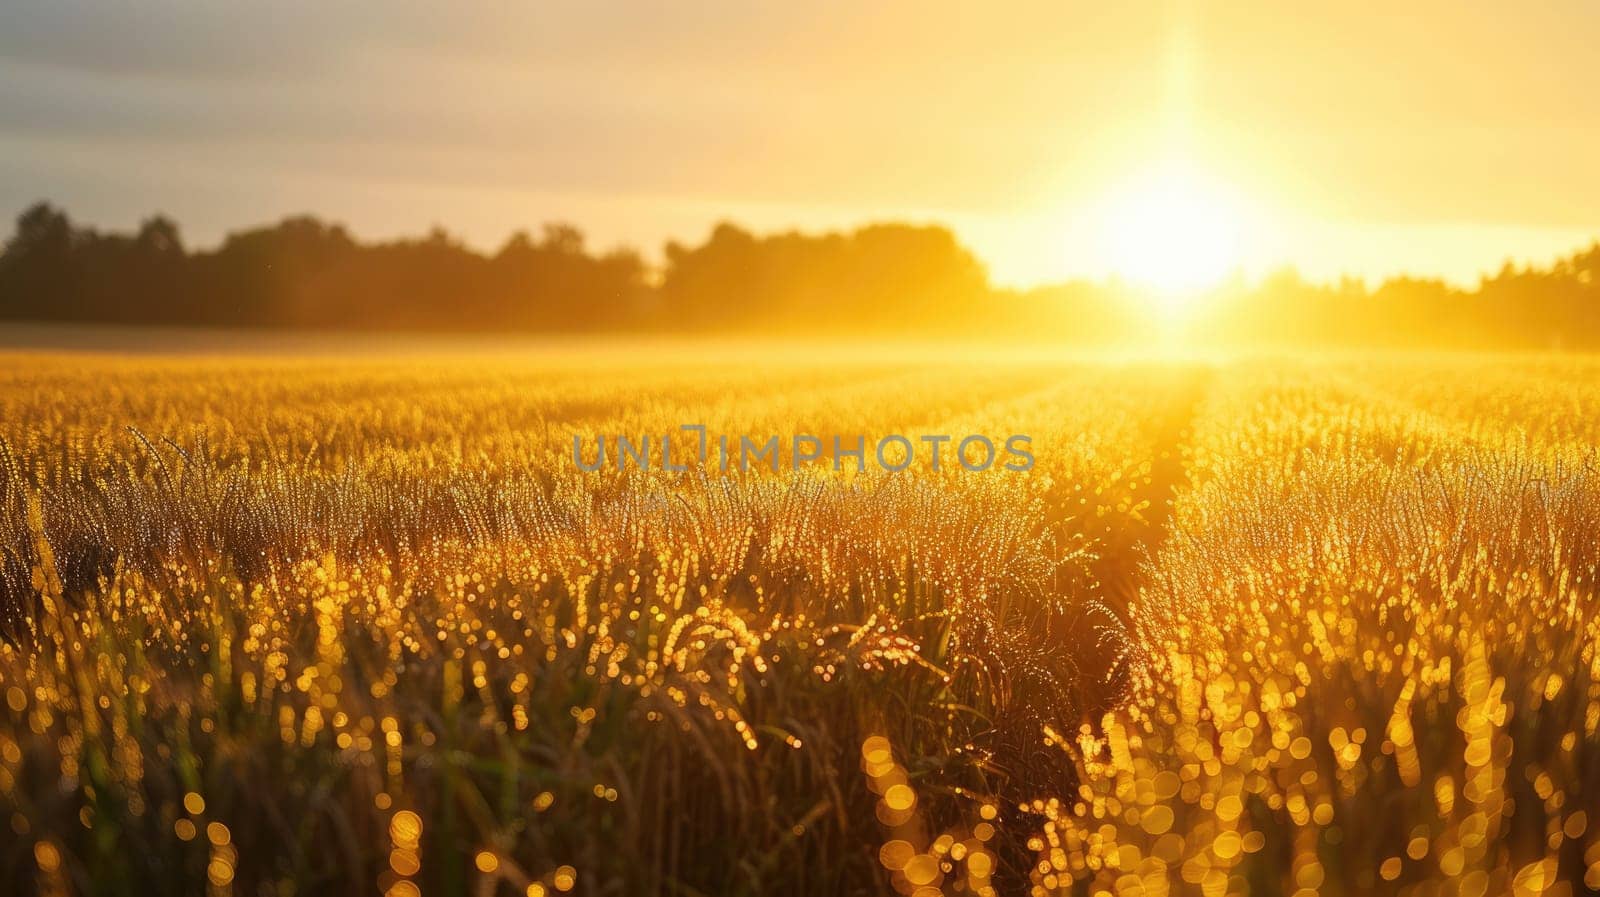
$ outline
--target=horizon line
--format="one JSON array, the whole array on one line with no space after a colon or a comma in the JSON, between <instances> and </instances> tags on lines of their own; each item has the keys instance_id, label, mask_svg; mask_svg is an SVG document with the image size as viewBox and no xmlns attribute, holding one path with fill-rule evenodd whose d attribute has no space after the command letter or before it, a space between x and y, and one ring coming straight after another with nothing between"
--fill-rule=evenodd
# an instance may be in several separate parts
<instances>
[{"instance_id":1,"label":"horizon line","mask_svg":"<svg viewBox=\"0 0 1600 897\"><path fill-rule=\"evenodd\" d=\"M674 236L663 239L654 253L622 240L600 247L586 245L590 235L579 222L560 217L549 218L530 225L510 228L499 241L486 244L438 222L419 232L386 236L362 233L338 218L307 210L280 214L257 223L228 227L216 239L182 243L185 254L215 252L237 235L269 229L297 219L309 219L343 231L356 243L366 246L424 241L436 231L471 253L490 259L520 233L535 238L544 227L572 227L585 239L584 253L597 257L626 252L638 256L652 278L664 272L664 250L673 243L691 248L706 243L719 227L730 226L761 240L790 235L813 239L854 234L876 227L943 229L982 266L990 290L1023 293L1083 285L1123 290L1133 295L1151 290L1126 274L1113 271L1098 275L1087 272L1026 283L995 279L988 260L954 222L928 216L869 217L841 226L809 227L797 225L759 229L727 216L714 216L697 240ZM1195 293L1211 294L1236 285L1257 287L1276 277L1291 275L1312 286L1334 287L1351 281L1368 289L1395 281L1437 282L1456 290L1472 290L1509 266L1515 270L1548 270L1563 261L1600 249L1600 230L1540 260L1503 255L1498 265L1482 267L1471 281L1436 272L1407 270L1376 275L1342 271L1331 277L1306 276L1296 262L1286 260L1258 267L1253 274L1243 262ZM146 222L162 217L177 225L180 239L184 237L183 222L159 209L143 214L133 228L102 225L74 217L66 206L45 198L28 203L12 216L6 242L16 233L15 222L26 211L44 204L63 213L73 225L104 235L132 235Z\"/></svg>"}]
</instances>

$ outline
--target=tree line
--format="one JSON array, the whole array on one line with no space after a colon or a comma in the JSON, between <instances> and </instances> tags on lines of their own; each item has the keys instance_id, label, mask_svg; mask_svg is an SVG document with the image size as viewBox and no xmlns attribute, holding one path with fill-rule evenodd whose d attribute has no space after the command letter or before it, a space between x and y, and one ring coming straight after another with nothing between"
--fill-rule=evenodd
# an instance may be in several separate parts
<instances>
[{"instance_id":1,"label":"tree line","mask_svg":"<svg viewBox=\"0 0 1600 897\"><path fill-rule=\"evenodd\" d=\"M981 337L1089 344L1140 344L1159 323L1128 284L1079 281L1027 290L994 287L982 262L943 227L890 223L869 225L848 232L756 234L732 224L718 224L700 245L666 244L662 266L653 269L635 250L594 251L572 225L548 224L536 236L518 231L493 253L478 252L439 228L419 238L363 242L338 225L304 215L229 235L214 249L188 249L175 222L164 216L149 217L134 233L109 233L75 224L61 209L40 202L21 213L0 257L0 320L300 329L362 329L465 332L696 332ZM1392 278L1371 289L1362 281L1314 284L1287 270L1253 283L1239 278L1215 288L1183 325L1193 336L1214 343L1483 346L1595 348L1600 345L1600 243L1547 266L1506 267L1464 291L1436 279Z\"/></svg>"}]
</instances>

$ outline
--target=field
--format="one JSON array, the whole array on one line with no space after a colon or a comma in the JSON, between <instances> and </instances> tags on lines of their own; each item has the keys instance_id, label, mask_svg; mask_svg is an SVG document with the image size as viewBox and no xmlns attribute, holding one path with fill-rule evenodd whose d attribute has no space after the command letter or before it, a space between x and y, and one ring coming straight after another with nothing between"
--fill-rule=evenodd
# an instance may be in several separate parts
<instances>
[{"instance_id":1,"label":"field","mask_svg":"<svg viewBox=\"0 0 1600 897\"><path fill-rule=\"evenodd\" d=\"M782 349L621 346L450 354L7 352L0 368L0 894L848 894L1561 895L1600 891L1600 362L1577 357L1352 357L1317 360L1147 360ZM677 431L688 423L733 436L1031 435L1035 466L1023 472L915 462L899 473L817 464L736 470L579 470L572 443Z\"/></svg>"}]
</instances>

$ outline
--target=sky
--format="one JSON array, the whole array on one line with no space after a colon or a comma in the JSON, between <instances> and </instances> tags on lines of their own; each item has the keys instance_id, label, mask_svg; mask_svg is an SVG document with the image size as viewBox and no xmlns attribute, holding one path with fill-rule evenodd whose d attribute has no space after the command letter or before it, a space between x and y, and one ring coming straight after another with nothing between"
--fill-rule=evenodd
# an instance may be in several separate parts
<instances>
[{"instance_id":1,"label":"sky","mask_svg":"<svg viewBox=\"0 0 1600 897\"><path fill-rule=\"evenodd\" d=\"M550 220L577 223L597 248L628 244L656 258L667 239L698 243L720 219L758 230L843 228L881 219L946 223L985 261L995 281L1013 286L1134 271L1127 244L1168 205L1139 203L1175 169L1193 214L1165 240L1228 233L1222 259L1252 275L1289 263L1315 279L1416 273L1468 283L1507 260L1547 262L1600 237L1600 3L1566 0L1520 6L1473 2L1294 4L1272 2L976 3L965 2L493 3L93 3L23 0L0 9L0 215L46 198L93 226L126 230L157 210L178 219L190 245L212 245L230 231L309 211L372 239L419 233L440 224L483 250Z\"/></svg>"}]
</instances>

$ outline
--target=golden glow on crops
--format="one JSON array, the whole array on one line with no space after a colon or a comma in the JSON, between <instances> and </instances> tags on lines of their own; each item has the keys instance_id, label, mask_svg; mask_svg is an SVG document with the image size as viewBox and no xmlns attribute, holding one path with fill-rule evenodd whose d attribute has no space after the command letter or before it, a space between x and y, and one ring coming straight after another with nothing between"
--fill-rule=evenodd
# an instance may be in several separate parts
<instances>
[{"instance_id":1,"label":"golden glow on crops","mask_svg":"<svg viewBox=\"0 0 1600 897\"><path fill-rule=\"evenodd\" d=\"M0 814L38 891L62 892L89 869L114 868L130 883L184 880L220 893L317 880L399 897L480 889L491 893L638 892L672 877L699 890L832 891L844 880L906 894L1255 893L1563 894L1600 886L1600 781L1600 629L1592 594L1600 569L1600 365L1579 359L1198 364L852 361L825 369L777 357L750 369L683 359L610 369L573 361L38 358L0 366L0 626ZM1039 465L1027 474L755 472L742 476L572 469L572 433L663 432L690 414L716 431L1031 432ZM133 855L96 837L110 825L149 846Z\"/></svg>"}]
</instances>

